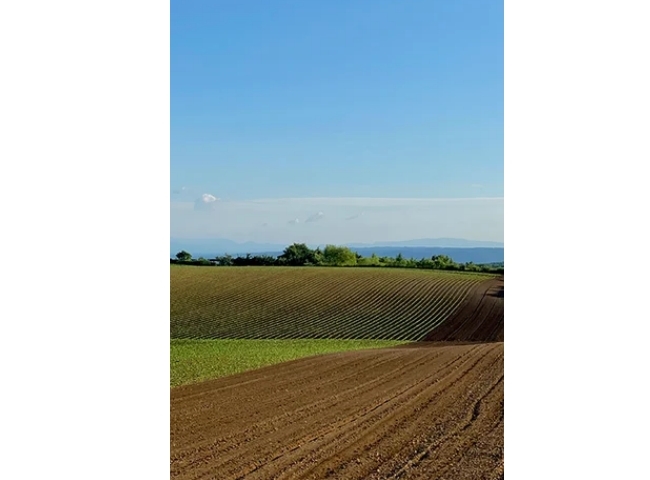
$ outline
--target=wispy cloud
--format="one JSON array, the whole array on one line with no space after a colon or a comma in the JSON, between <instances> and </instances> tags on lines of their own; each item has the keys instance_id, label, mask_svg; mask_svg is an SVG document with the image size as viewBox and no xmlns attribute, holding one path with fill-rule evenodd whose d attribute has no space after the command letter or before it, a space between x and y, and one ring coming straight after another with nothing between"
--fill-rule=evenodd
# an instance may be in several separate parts
<instances>
[{"instance_id":1,"label":"wispy cloud","mask_svg":"<svg viewBox=\"0 0 650 480\"><path fill-rule=\"evenodd\" d=\"M324 218L324 214L323 212L319 212L314 214L313 214L306 219L306 222L315 222L323 219Z\"/></svg>"},{"instance_id":2,"label":"wispy cloud","mask_svg":"<svg viewBox=\"0 0 650 480\"><path fill-rule=\"evenodd\" d=\"M270 206L281 204L289 206L299 206L303 207L312 206L334 206L357 207L383 207L406 206L418 206L435 205L443 203L498 202L502 202L504 197L475 197L453 198L398 198L386 197L382 198L370 197L308 197L304 198L276 198L248 200L240 203L253 204L263 204Z\"/></svg>"},{"instance_id":3,"label":"wispy cloud","mask_svg":"<svg viewBox=\"0 0 650 480\"><path fill-rule=\"evenodd\" d=\"M218 199L215 195L207 193L192 201L175 201L176 197L171 198L171 233L177 236L215 237L219 236L244 240L253 238L282 243L295 240L324 243L366 242L396 240L407 238L440 238L445 237L484 240L503 241L503 220L504 202L502 198L386 198L343 197L339 198L299 198L239 200ZM323 219L318 215L324 212Z\"/></svg>"},{"instance_id":4,"label":"wispy cloud","mask_svg":"<svg viewBox=\"0 0 650 480\"><path fill-rule=\"evenodd\" d=\"M348 217L344 220L349 221L359 218L364 215L364 213L363 211L359 213Z\"/></svg>"}]
</instances>

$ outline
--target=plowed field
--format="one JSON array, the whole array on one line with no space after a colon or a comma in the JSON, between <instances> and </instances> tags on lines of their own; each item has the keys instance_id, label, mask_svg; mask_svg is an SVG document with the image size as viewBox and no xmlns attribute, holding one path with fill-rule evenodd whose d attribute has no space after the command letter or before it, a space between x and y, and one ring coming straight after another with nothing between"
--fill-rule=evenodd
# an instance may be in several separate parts
<instances>
[{"instance_id":1,"label":"plowed field","mask_svg":"<svg viewBox=\"0 0 650 480\"><path fill-rule=\"evenodd\" d=\"M427 337L441 341L414 343L400 347L340 353L301 359L211 381L171 389L171 478L178 479L460 479L502 479L504 475L503 426L504 344L494 339L503 339L503 291L497 280L476 286L454 315Z\"/></svg>"},{"instance_id":2,"label":"plowed field","mask_svg":"<svg viewBox=\"0 0 650 480\"><path fill-rule=\"evenodd\" d=\"M484 282L474 288L455 312L424 338L429 341L481 342L504 341L504 279L499 279Z\"/></svg>"}]
</instances>

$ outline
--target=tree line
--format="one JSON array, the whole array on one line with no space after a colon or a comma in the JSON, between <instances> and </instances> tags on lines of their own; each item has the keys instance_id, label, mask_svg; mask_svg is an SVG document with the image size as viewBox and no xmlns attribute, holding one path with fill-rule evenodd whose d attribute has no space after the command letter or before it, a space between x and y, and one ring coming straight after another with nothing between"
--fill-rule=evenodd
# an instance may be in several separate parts
<instances>
[{"instance_id":1,"label":"tree line","mask_svg":"<svg viewBox=\"0 0 650 480\"><path fill-rule=\"evenodd\" d=\"M460 271L480 272L504 274L504 266L474 264L473 262L461 263L454 262L451 258L445 255L435 255L430 258L424 258L417 260L413 258L405 259L400 252L397 257L379 256L373 253L370 257L364 257L344 246L328 245L323 248L310 249L305 243L294 243L284 249L283 253L277 256L267 255L247 255L234 257L230 255L217 256L211 260L201 257L195 260L190 253L185 251L178 252L175 259L170 259L172 264L200 265L211 266L313 266L390 267L415 268Z\"/></svg>"}]
</instances>

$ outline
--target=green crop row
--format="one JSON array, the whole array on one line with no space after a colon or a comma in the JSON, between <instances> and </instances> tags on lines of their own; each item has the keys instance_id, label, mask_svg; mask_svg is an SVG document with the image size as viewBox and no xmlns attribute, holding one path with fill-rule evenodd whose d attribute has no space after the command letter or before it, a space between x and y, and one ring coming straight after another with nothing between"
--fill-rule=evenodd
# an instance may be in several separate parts
<instances>
[{"instance_id":1,"label":"green crop row","mask_svg":"<svg viewBox=\"0 0 650 480\"><path fill-rule=\"evenodd\" d=\"M171 266L171 337L196 339L219 338L279 339L302 338L413 340L419 340L453 313L474 286L491 277L481 274L433 271L386 269L357 269L290 267L283 268L241 267L205 269L180 266Z\"/></svg>"}]
</instances>

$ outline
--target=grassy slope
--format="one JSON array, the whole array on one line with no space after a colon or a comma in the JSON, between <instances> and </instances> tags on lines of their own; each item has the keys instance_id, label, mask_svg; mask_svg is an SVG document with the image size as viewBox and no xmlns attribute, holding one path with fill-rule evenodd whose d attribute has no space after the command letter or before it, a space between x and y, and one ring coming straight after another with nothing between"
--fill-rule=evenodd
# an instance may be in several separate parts
<instances>
[{"instance_id":1,"label":"grassy slope","mask_svg":"<svg viewBox=\"0 0 650 480\"><path fill-rule=\"evenodd\" d=\"M171 340L170 361L171 359L170 383L172 387L220 377L273 364L308 356L343 351L393 346L407 342L355 340L240 340L223 339L219 340Z\"/></svg>"}]
</instances>

